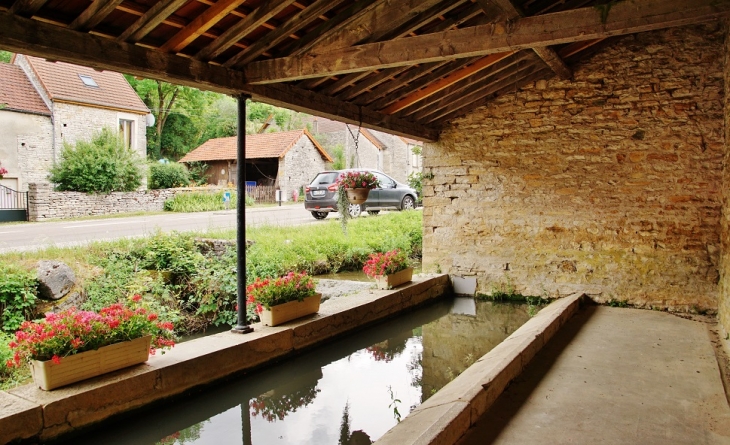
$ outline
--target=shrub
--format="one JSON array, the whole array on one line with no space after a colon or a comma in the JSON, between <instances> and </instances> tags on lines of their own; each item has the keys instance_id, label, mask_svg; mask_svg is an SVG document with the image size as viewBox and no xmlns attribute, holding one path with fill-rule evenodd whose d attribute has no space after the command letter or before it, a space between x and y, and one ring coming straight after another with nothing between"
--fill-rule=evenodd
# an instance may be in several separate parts
<instances>
[{"instance_id":1,"label":"shrub","mask_svg":"<svg viewBox=\"0 0 730 445\"><path fill-rule=\"evenodd\" d=\"M208 164L203 162L197 161L187 163L188 172L190 177L191 182L198 186L206 185L208 181L208 176L206 173L208 169Z\"/></svg>"},{"instance_id":2,"label":"shrub","mask_svg":"<svg viewBox=\"0 0 730 445\"><path fill-rule=\"evenodd\" d=\"M225 210L226 208L223 198L224 190L220 190L213 192L206 191L202 192L191 192L179 193L164 203L164 211L181 212L199 212L221 210ZM231 195L231 199L228 208L233 209L237 208L237 196L236 192L232 190L227 190ZM245 199L246 206L253 205L253 199L247 195Z\"/></svg>"},{"instance_id":3,"label":"shrub","mask_svg":"<svg viewBox=\"0 0 730 445\"><path fill-rule=\"evenodd\" d=\"M38 283L34 274L17 266L8 264L0 264L0 311L2 315L0 319L2 330L9 332L13 332L19 328L23 321L32 317L36 300Z\"/></svg>"},{"instance_id":4,"label":"shrub","mask_svg":"<svg viewBox=\"0 0 730 445\"><path fill-rule=\"evenodd\" d=\"M140 167L143 161L135 152L125 146L118 134L110 129L106 128L95 134L90 142L84 141L77 142L75 146L65 144L61 154L61 161L50 170L49 180L56 184L56 189L62 191L74 191L90 193L106 193L114 191L133 191L140 186L142 178Z\"/></svg>"},{"instance_id":5,"label":"shrub","mask_svg":"<svg viewBox=\"0 0 730 445\"><path fill-rule=\"evenodd\" d=\"M187 169L183 164L177 163L150 163L149 188L152 189L163 189L187 186L190 182L190 177Z\"/></svg>"}]
</instances>

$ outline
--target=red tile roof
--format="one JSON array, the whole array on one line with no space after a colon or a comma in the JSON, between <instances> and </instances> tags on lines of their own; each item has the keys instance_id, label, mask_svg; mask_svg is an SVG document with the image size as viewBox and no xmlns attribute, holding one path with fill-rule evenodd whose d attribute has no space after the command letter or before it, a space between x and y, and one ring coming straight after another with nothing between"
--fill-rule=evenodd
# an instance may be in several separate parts
<instances>
[{"instance_id":1,"label":"red tile roof","mask_svg":"<svg viewBox=\"0 0 730 445\"><path fill-rule=\"evenodd\" d=\"M0 109L41 114L46 115L50 115L50 111L23 71L21 67L6 63L0 63L0 84L3 86L0 89Z\"/></svg>"},{"instance_id":2,"label":"red tile roof","mask_svg":"<svg viewBox=\"0 0 730 445\"><path fill-rule=\"evenodd\" d=\"M91 68L60 62L50 62L44 59L31 56L25 56L33 70L52 100L76 102L94 106L107 107L141 113L150 113L148 108L121 74L113 71L97 71ZM86 86L78 75L90 76L99 87Z\"/></svg>"},{"instance_id":3,"label":"red tile roof","mask_svg":"<svg viewBox=\"0 0 730 445\"><path fill-rule=\"evenodd\" d=\"M329 162L333 161L324 149L312 136L308 131L306 129L283 132L246 135L246 159L271 158L282 158L288 151L303 136L309 137L324 159ZM179 162L211 161L218 160L232 160L237 159L237 136L232 137L210 139L197 148L185 155Z\"/></svg>"}]
</instances>

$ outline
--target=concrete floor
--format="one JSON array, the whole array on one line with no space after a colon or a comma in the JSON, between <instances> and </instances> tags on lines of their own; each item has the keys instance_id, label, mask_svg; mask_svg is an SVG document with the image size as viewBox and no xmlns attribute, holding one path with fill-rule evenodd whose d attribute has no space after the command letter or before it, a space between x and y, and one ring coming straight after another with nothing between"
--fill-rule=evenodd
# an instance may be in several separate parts
<instances>
[{"instance_id":1,"label":"concrete floor","mask_svg":"<svg viewBox=\"0 0 730 445\"><path fill-rule=\"evenodd\" d=\"M514 444L730 444L730 412L706 323L683 319L667 313L589 305L580 311L535 357L525 370L506 390L460 441L457 445Z\"/></svg>"}]
</instances>

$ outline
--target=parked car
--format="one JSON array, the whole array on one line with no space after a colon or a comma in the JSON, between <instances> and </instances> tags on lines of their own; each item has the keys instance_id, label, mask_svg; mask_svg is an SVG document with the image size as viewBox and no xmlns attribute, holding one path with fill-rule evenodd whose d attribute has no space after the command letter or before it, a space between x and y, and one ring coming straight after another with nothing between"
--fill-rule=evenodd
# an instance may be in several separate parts
<instances>
[{"instance_id":1,"label":"parked car","mask_svg":"<svg viewBox=\"0 0 730 445\"><path fill-rule=\"evenodd\" d=\"M382 172L371 169L349 169L353 171L370 171L379 179L379 187L370 191L367 201L362 204L350 204L348 210L351 216L356 217L360 215L362 211L366 211L371 215L377 214L382 210L407 210L416 208L417 192L412 188L395 180ZM337 212L337 195L338 191L337 180L340 174L349 170L332 170L318 173L312 182L305 189L305 209L311 212L315 219L325 219L330 212Z\"/></svg>"}]
</instances>

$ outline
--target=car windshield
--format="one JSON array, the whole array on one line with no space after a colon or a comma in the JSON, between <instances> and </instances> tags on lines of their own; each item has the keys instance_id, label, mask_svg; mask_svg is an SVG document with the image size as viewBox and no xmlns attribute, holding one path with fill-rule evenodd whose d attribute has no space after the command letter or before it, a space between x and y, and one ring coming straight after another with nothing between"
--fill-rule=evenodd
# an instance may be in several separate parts
<instances>
[{"instance_id":1,"label":"car windshield","mask_svg":"<svg viewBox=\"0 0 730 445\"><path fill-rule=\"evenodd\" d=\"M338 176L338 172L322 172L317 175L310 185L316 185L331 184L336 182Z\"/></svg>"}]
</instances>

